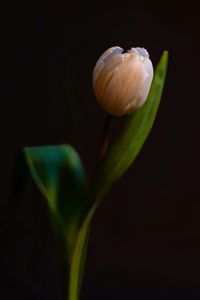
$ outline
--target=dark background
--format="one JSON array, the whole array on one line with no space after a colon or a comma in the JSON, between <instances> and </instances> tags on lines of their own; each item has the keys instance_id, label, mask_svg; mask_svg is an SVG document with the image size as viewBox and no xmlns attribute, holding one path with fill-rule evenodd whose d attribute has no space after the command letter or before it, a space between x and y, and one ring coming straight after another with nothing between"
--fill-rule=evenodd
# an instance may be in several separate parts
<instances>
[{"instance_id":1,"label":"dark background","mask_svg":"<svg viewBox=\"0 0 200 300\"><path fill-rule=\"evenodd\" d=\"M91 84L92 69L99 55L110 46L117 45L127 49L133 46L145 46L149 51L155 67L163 50L169 50L170 56L169 70L160 109L153 129L138 158L122 179L112 190L102 203L93 222L84 282L81 300L176 299L200 299L200 202L199 179L199 113L200 109L199 90L199 24L198 7L193 3L139 1L103 2L32 1L31 0L1 3L1 32L0 83L0 139L1 143L0 154L0 254L0 300L34 299L57 300L61 299L60 263L57 257L56 242L51 231L44 200L34 188L21 204L15 203L15 199L10 196L12 167L15 154L19 147L50 144L70 143L77 149L88 171L90 171L94 160L102 125L105 115L93 96ZM119 126L117 119L115 126Z\"/></svg>"}]
</instances>

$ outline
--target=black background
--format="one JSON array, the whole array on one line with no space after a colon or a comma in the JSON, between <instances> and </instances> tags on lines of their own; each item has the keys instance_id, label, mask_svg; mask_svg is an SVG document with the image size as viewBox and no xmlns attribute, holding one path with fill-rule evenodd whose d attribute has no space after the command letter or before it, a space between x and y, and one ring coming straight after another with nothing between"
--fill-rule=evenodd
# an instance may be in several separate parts
<instances>
[{"instance_id":1,"label":"black background","mask_svg":"<svg viewBox=\"0 0 200 300\"><path fill-rule=\"evenodd\" d=\"M12 167L15 154L19 147L50 144L70 143L77 149L88 171L92 167L105 114L98 105L92 93L91 80L92 69L99 55L110 46L117 45L127 49L133 46L147 47L155 67L163 50L169 50L170 58L168 74L160 109L154 126L150 135L135 163L103 201L94 219L92 229L81 299L93 300L144 299L200 299L200 208L199 175L199 113L200 109L199 94L199 23L198 8L196 3L139 1L103 2L32 1L31 0L1 3L1 43L0 72L1 76L0 87L1 104L0 109L0 176L1 181L0 218L0 300L31 299L60 300L61 296L60 263L57 257L56 242L51 231L44 201L34 189L20 205L10 196ZM115 126L119 127L119 120L115 120Z\"/></svg>"}]
</instances>

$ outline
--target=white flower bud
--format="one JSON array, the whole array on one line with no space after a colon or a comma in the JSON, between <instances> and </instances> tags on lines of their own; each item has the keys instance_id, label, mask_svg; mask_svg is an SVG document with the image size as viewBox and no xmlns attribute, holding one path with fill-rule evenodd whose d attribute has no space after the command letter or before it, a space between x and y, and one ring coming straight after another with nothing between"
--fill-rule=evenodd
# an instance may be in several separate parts
<instances>
[{"instance_id":1,"label":"white flower bud","mask_svg":"<svg viewBox=\"0 0 200 300\"><path fill-rule=\"evenodd\" d=\"M110 114L118 116L132 113L142 106L145 102L147 98L153 77L153 67L148 53L146 49L137 47L127 51L127 53L123 53L123 49L117 46L110 48L103 53L98 60L94 68L93 75L93 88L97 99L101 106Z\"/></svg>"}]
</instances>

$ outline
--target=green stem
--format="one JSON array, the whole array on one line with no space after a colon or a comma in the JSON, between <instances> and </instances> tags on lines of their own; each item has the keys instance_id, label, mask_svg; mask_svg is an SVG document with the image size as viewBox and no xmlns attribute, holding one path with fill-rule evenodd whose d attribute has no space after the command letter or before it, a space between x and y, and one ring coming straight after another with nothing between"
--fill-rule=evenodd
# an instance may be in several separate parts
<instances>
[{"instance_id":1,"label":"green stem","mask_svg":"<svg viewBox=\"0 0 200 300\"><path fill-rule=\"evenodd\" d=\"M85 263L89 234L90 224L91 220L96 208L96 205L94 205L89 212L80 229L76 238L75 246L73 248L73 254L71 260L70 258L71 263L69 275L68 296L67 300L78 300L80 295L81 286L82 282ZM100 141L98 150L94 170L94 174L101 164L107 152L109 144L110 139L111 131L112 116L107 114L104 125Z\"/></svg>"},{"instance_id":2,"label":"green stem","mask_svg":"<svg viewBox=\"0 0 200 300\"><path fill-rule=\"evenodd\" d=\"M78 300L80 292L83 275L87 246L89 230L89 226L82 226L78 234L75 247L73 254L70 272L69 279L69 290L68 299L66 300Z\"/></svg>"}]
</instances>

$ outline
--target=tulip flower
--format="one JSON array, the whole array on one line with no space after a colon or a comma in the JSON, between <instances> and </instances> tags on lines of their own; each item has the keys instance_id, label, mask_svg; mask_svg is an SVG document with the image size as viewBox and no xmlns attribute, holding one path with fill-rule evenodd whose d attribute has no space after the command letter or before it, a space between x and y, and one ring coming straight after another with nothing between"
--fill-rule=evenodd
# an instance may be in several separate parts
<instances>
[{"instance_id":1,"label":"tulip flower","mask_svg":"<svg viewBox=\"0 0 200 300\"><path fill-rule=\"evenodd\" d=\"M149 55L146 49L137 47L127 51L127 53L123 53L123 49L117 46L110 48L103 53L98 60L94 68L93 75L93 87L95 95L100 105L109 113L116 116L131 114L140 108L146 101L150 88L153 77L153 68L151 60L149 59Z\"/></svg>"},{"instance_id":2,"label":"tulip flower","mask_svg":"<svg viewBox=\"0 0 200 300\"><path fill-rule=\"evenodd\" d=\"M97 208L105 195L122 176L135 160L149 134L154 122L159 106L167 70L168 54L165 50L156 68L153 82L146 105L141 110L125 119L120 133L108 150L108 146L110 134L111 114L118 115L128 114L139 108L146 101L153 75L153 68L146 49L134 48L123 54L123 49L119 47L114 47L109 49L100 57L94 69L93 78L94 90L99 102L110 114L106 114L106 120L99 146L94 172L88 177L77 151L69 144L39 146L22 148L19 152L15 162L13 178L13 196L19 201L22 195L24 201L24 193L30 184L37 188L42 200L45 199L50 222L61 254L62 273L60 277L63 283L63 300L79 300L81 289L89 235L92 220Z\"/></svg>"}]
</instances>

